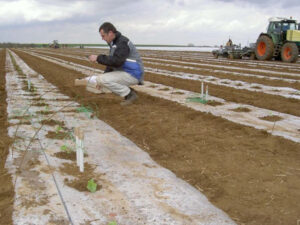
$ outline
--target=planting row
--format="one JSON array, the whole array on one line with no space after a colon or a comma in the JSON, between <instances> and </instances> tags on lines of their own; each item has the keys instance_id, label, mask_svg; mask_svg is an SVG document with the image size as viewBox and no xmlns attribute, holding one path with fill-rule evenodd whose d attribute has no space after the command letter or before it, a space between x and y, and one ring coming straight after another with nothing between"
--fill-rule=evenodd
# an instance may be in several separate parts
<instances>
[{"instance_id":1,"label":"planting row","mask_svg":"<svg viewBox=\"0 0 300 225\"><path fill-rule=\"evenodd\" d=\"M144 57L149 57L169 59L175 59L186 62L203 62L218 65L225 65L242 66L248 68L262 68L276 70L280 71L284 69L290 71L299 71L300 66L300 62L293 64L285 63L278 61L268 61L246 60L233 60L218 58L220 59L215 59L211 53L199 52L194 52L190 51L186 52L182 51L174 51L140 50L141 55ZM76 54L89 53L97 51L98 52L107 52L108 47L105 49L77 49L79 50L73 49L66 49L56 50L53 52L62 52Z\"/></svg>"},{"instance_id":2,"label":"planting row","mask_svg":"<svg viewBox=\"0 0 300 225\"><path fill-rule=\"evenodd\" d=\"M207 66L200 68L198 63L185 63L180 61L160 59L155 60L148 58L148 60L143 60L147 70L147 69L151 70L160 69L164 70L166 69L174 73L183 74L187 74L190 76L194 74L203 77L210 77L210 81L215 78L222 80L226 79L225 84L230 84L230 81L234 86L238 81L243 81L246 83L252 83L255 89L261 89L261 87L256 87L256 82L260 85L263 84L263 86L270 86L274 85L276 87L291 87L290 94L291 95L297 98L296 94L300 96L299 87L300 89L300 73L292 73L276 72L268 70L263 71L259 70L255 73L256 70L251 71L254 73L237 72L228 70L221 70L211 69L209 64L203 64ZM75 56L58 53L54 53L54 55L58 55L80 59L86 60L86 58L81 56ZM243 83L238 83L238 86L243 86ZM239 68L234 68L237 70ZM264 73L260 73L260 71Z\"/></svg>"},{"instance_id":3,"label":"planting row","mask_svg":"<svg viewBox=\"0 0 300 225\"><path fill-rule=\"evenodd\" d=\"M280 112L287 113L294 115L299 116L299 104L297 104L298 100L294 100L293 98L298 99L300 95L298 95L298 91L294 89L290 88L282 87L282 88L266 86L257 84L257 85L252 84L244 82L233 81L226 79L216 79L218 78L203 75L191 74L184 73L180 72L174 72L167 70L163 70L155 68L146 68L147 71L145 79L153 82L158 78L152 79L153 77L159 75L170 77L177 79L177 78L186 80L190 80L196 87L197 85L194 81L198 81L198 85L196 89L190 89L193 91L200 91L200 87L201 85L200 81L204 81L210 84L213 95L217 97L225 99L228 101L233 101L238 103L249 104L249 102L255 106L262 108L271 109L271 110ZM89 67L93 65L86 62L87 58L78 58L78 56L74 56L66 57L56 55L55 58L60 58L66 61L72 61ZM169 86L174 86L175 82L171 81L171 82L165 84ZM271 95L260 94L265 92L264 87L268 93L273 94ZM176 88L185 89L181 86L176 86ZM176 83L183 83L186 81L179 81ZM102 67L97 67L93 66L95 68L100 68ZM73 57L77 59L72 60ZM154 76L147 76L153 74ZM233 88L236 90L229 90ZM291 98L285 98L287 97L293 97ZM45 56L48 54L44 54Z\"/></svg>"},{"instance_id":4,"label":"planting row","mask_svg":"<svg viewBox=\"0 0 300 225\"><path fill-rule=\"evenodd\" d=\"M253 63L253 61L236 61L224 60L219 63L220 59L215 62L215 58L213 62L207 58L207 54L203 56L203 59L199 60L189 60L185 58L184 53L180 52L156 51L145 51L141 51L141 56L145 59L155 59L165 61L165 60L179 62L183 64L192 65L198 65L198 68L201 64L204 66L210 66L214 68L232 69L250 72L266 73L267 76L270 73L278 74L283 73L291 73L292 76L294 73L299 74L300 65L296 64L290 64L274 62L263 62L257 61L257 63ZM70 54L71 55L83 56L91 54L106 54L108 50L106 49L89 49L81 50L71 49L55 50L55 51L46 49L46 52ZM45 50L31 49L34 51L38 51L45 52ZM196 54L204 54L202 53L193 53ZM190 52L185 54L191 54ZM221 63L224 61L225 63Z\"/></svg>"},{"instance_id":5,"label":"planting row","mask_svg":"<svg viewBox=\"0 0 300 225\"><path fill-rule=\"evenodd\" d=\"M146 86L138 86L134 87L139 91L144 92L153 96L162 97L169 100L175 101L201 111L204 112L209 112L217 116L221 116L231 121L260 129L263 129L275 135L282 136L300 143L299 133L297 124L300 124L300 118L298 117L276 112L247 105L238 104L230 102L226 102L222 99L211 96L206 96L206 99L198 94L191 92L164 86L165 85L159 85L148 82L147 81ZM98 69L94 69L78 64L68 62L61 59L57 59L47 56L47 57L36 54L32 54L43 59L80 72L88 76L97 75L101 75L102 71ZM194 100L200 99L205 101L201 103L208 103L208 105L199 103L193 103L189 102L189 99ZM210 104L210 101L216 102L214 106L214 103Z\"/></svg>"}]
</instances>

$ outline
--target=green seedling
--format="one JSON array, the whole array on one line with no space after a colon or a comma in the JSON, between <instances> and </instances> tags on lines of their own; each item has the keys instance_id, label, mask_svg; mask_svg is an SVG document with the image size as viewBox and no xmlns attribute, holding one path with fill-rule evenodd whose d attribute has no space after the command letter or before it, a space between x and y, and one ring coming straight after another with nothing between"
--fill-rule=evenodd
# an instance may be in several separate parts
<instances>
[{"instance_id":1,"label":"green seedling","mask_svg":"<svg viewBox=\"0 0 300 225\"><path fill-rule=\"evenodd\" d=\"M68 139L72 140L74 143L76 141L74 136L72 132L68 132L67 137L68 135Z\"/></svg>"},{"instance_id":2,"label":"green seedling","mask_svg":"<svg viewBox=\"0 0 300 225\"><path fill-rule=\"evenodd\" d=\"M60 125L56 127L56 131L55 131L57 135L62 129L62 127Z\"/></svg>"},{"instance_id":3,"label":"green seedling","mask_svg":"<svg viewBox=\"0 0 300 225\"><path fill-rule=\"evenodd\" d=\"M15 115L13 116L21 116L23 114L22 110L14 110L11 112Z\"/></svg>"},{"instance_id":4,"label":"green seedling","mask_svg":"<svg viewBox=\"0 0 300 225\"><path fill-rule=\"evenodd\" d=\"M79 112L87 112L91 113L94 111L89 107L82 106L80 107L79 107L76 109L78 113Z\"/></svg>"},{"instance_id":5,"label":"green seedling","mask_svg":"<svg viewBox=\"0 0 300 225\"><path fill-rule=\"evenodd\" d=\"M62 145L60 148L61 150L67 152L68 153L72 152L72 148L66 145Z\"/></svg>"},{"instance_id":6,"label":"green seedling","mask_svg":"<svg viewBox=\"0 0 300 225\"><path fill-rule=\"evenodd\" d=\"M82 112L86 114L90 119L91 117L92 112L93 114L93 110L89 107L88 107L83 106L79 107L75 110L78 112Z\"/></svg>"},{"instance_id":7,"label":"green seedling","mask_svg":"<svg viewBox=\"0 0 300 225\"><path fill-rule=\"evenodd\" d=\"M63 151L67 151L67 148L69 148L65 145L63 145L59 148Z\"/></svg>"},{"instance_id":8,"label":"green seedling","mask_svg":"<svg viewBox=\"0 0 300 225\"><path fill-rule=\"evenodd\" d=\"M97 183L95 183L93 179L91 179L88 181L87 188L88 190L93 193L96 192L97 187Z\"/></svg>"},{"instance_id":9,"label":"green seedling","mask_svg":"<svg viewBox=\"0 0 300 225\"><path fill-rule=\"evenodd\" d=\"M109 225L118 225L116 221L112 221L107 224Z\"/></svg>"},{"instance_id":10,"label":"green seedling","mask_svg":"<svg viewBox=\"0 0 300 225\"><path fill-rule=\"evenodd\" d=\"M75 138L72 132L71 131L67 132L64 132L61 130L65 129L60 125L59 124L56 128L55 133L56 133L58 137L63 135L64 139L68 139L73 141L74 142L75 142ZM61 132L63 133L60 133Z\"/></svg>"},{"instance_id":11,"label":"green seedling","mask_svg":"<svg viewBox=\"0 0 300 225\"><path fill-rule=\"evenodd\" d=\"M48 112L49 110L49 106L45 106L45 110L43 111Z\"/></svg>"}]
</instances>

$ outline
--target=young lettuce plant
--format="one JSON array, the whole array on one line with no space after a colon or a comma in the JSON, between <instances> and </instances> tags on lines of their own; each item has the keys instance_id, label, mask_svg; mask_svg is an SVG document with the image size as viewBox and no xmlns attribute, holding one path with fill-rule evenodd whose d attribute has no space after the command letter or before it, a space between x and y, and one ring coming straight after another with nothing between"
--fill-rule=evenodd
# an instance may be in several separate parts
<instances>
[{"instance_id":1,"label":"young lettuce plant","mask_svg":"<svg viewBox=\"0 0 300 225\"><path fill-rule=\"evenodd\" d=\"M97 187L97 183L95 183L93 179L91 179L88 181L87 188L88 190L93 193L96 192Z\"/></svg>"}]
</instances>

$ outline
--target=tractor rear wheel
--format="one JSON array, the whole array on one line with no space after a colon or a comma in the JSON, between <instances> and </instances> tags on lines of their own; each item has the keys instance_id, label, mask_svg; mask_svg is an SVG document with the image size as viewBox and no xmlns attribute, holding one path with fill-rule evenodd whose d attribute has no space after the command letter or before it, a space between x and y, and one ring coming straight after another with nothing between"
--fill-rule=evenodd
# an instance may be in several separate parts
<instances>
[{"instance_id":1,"label":"tractor rear wheel","mask_svg":"<svg viewBox=\"0 0 300 225\"><path fill-rule=\"evenodd\" d=\"M269 60L273 57L274 49L274 45L272 39L267 36L264 35L259 37L256 43L255 54L257 59L260 60Z\"/></svg>"},{"instance_id":2,"label":"tractor rear wheel","mask_svg":"<svg viewBox=\"0 0 300 225\"><path fill-rule=\"evenodd\" d=\"M298 48L296 44L291 42L288 42L284 44L281 50L281 57L282 61L287 62L291 62L293 63L297 61L298 57Z\"/></svg>"}]
</instances>

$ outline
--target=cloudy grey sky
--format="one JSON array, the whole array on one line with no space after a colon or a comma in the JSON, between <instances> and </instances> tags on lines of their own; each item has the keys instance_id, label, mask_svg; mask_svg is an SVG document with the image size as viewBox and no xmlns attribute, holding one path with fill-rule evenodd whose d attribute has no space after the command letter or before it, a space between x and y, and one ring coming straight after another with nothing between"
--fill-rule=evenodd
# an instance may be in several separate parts
<instances>
[{"instance_id":1,"label":"cloudy grey sky","mask_svg":"<svg viewBox=\"0 0 300 225\"><path fill-rule=\"evenodd\" d=\"M225 43L230 36L235 43L245 45L255 41L260 32L265 31L268 23L268 18L274 16L288 17L292 16L299 20L300 0L0 0L0 42L41 43L49 43L56 39L61 43L104 43L98 33L98 28L104 21L110 21L126 36L130 38L135 44L179 44L212 45Z\"/></svg>"}]
</instances>

